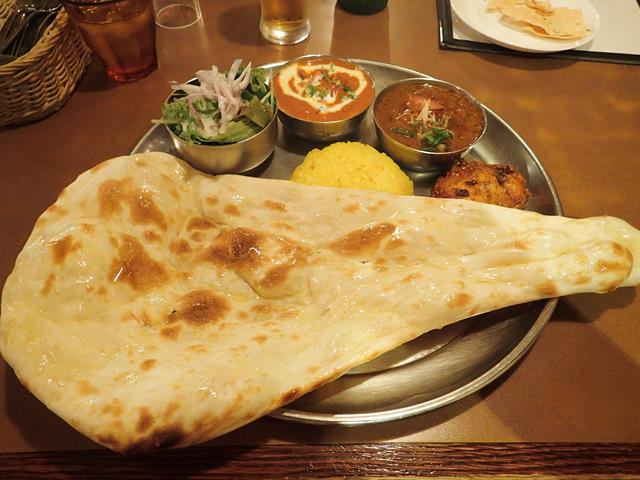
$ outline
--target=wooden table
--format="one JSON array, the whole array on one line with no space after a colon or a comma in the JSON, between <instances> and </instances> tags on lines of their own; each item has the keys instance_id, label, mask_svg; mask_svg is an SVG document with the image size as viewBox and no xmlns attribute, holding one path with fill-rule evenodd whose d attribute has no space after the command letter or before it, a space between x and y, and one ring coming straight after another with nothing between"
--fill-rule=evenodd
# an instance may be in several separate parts
<instances>
[{"instance_id":1,"label":"wooden table","mask_svg":"<svg viewBox=\"0 0 640 480\"><path fill-rule=\"evenodd\" d=\"M504 376L480 392L439 410L394 423L354 428L301 425L265 418L200 447L125 459L97 447L68 426L30 395L3 362L0 366L0 478L121 478L128 473L136 478L162 478L162 471L190 478L285 478L434 476L520 474L536 475L581 474L629 477L640 472L640 305L638 289L627 288L605 295L581 295L562 299L547 327L528 354ZM223 66L240 57L259 65L311 53L328 53L395 64L444 79L464 87L505 120L522 136L546 167L558 191L566 216L583 217L605 214L621 217L640 228L639 194L640 67L628 65L439 50L435 3L422 0L391 0L386 11L370 16L355 16L335 8L335 0L310 0L312 33L308 40L296 46L277 47L262 40L258 31L259 9L258 1L201 0L204 23L187 29L158 31L159 69L144 80L122 86L109 81L95 59L62 110L34 124L0 130L1 180L0 279L5 280L38 215L56 199L57 193L81 172L110 157L127 154L158 115L170 81L190 78L195 70L215 64Z\"/></svg>"}]
</instances>

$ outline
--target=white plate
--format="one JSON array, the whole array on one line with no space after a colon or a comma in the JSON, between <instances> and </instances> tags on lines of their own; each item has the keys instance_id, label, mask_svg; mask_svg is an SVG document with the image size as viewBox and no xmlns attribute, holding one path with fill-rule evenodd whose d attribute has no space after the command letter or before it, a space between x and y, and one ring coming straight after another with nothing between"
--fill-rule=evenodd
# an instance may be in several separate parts
<instances>
[{"instance_id":1,"label":"white plate","mask_svg":"<svg viewBox=\"0 0 640 480\"><path fill-rule=\"evenodd\" d=\"M551 0L553 7L564 7L582 10L585 22L591 31L589 35L576 40L564 40L543 38L515 28L508 25L500 20L501 16L498 12L487 12L486 7L488 0L450 0L451 7L456 16L469 27L488 38L495 43L504 47L519 51L541 53L562 51L577 48L588 43L593 39L600 27L600 16L592 4L587 0Z\"/></svg>"}]
</instances>

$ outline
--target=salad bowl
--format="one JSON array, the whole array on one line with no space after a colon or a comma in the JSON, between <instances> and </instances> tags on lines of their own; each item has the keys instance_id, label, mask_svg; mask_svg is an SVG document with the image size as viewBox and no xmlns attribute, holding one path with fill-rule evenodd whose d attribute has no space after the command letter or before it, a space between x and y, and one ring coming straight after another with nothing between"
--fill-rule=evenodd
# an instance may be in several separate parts
<instances>
[{"instance_id":1,"label":"salad bowl","mask_svg":"<svg viewBox=\"0 0 640 480\"><path fill-rule=\"evenodd\" d=\"M185 83L171 85L173 92L165 101L162 108L162 118L153 122L165 125L179 155L193 166L205 172L215 174L248 172L261 164L274 152L277 139L277 109L266 71L261 68L251 68L251 64L243 66L238 58L228 70L220 71L214 65L211 70L196 71L196 77Z\"/></svg>"},{"instance_id":2,"label":"salad bowl","mask_svg":"<svg viewBox=\"0 0 640 480\"><path fill-rule=\"evenodd\" d=\"M235 173L242 173L256 168L269 158L275 147L277 140L277 116L274 114L269 123L259 132L250 138L234 143L211 145L213 144L196 144L187 142L174 133L170 127L166 126L176 149L182 158L198 169L212 174Z\"/></svg>"}]
</instances>

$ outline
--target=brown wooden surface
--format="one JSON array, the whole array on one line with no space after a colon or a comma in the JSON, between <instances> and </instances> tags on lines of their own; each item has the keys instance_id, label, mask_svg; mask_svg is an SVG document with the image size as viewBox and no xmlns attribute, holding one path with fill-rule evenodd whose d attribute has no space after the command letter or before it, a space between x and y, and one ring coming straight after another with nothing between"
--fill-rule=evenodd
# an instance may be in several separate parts
<instances>
[{"instance_id":1,"label":"brown wooden surface","mask_svg":"<svg viewBox=\"0 0 640 480\"><path fill-rule=\"evenodd\" d=\"M312 35L305 43L283 48L265 43L258 34L258 1L201 0L204 24L190 29L158 32L159 70L144 80L123 86L110 82L94 60L68 103L58 112L38 122L0 131L0 247L0 283L4 282L37 217L79 173L108 158L128 153L158 115L170 81L192 78L194 71L214 64L225 66L238 56L259 65L310 53L327 53L391 63L433 75L465 87L513 127L543 162L556 186L566 214L577 218L610 213L640 227L639 193L640 66L447 51L438 48L435 2L420 0L391 0L385 12L361 18L335 9L335 0L311 0ZM0 478L74 478L84 472L96 478L118 478L119 469L143 478L161 477L153 459L173 471L184 467L187 478L275 477L272 468L276 465L293 478L296 470L319 476L446 475L508 466L498 458L513 458L512 472L554 474L560 471L541 467L569 462L566 473L639 472L637 445L622 444L640 442L640 302L637 288L620 290L606 295L581 295L562 299L550 322L530 352L509 373L480 392L434 412L388 424L354 428L309 426L265 418L201 447L148 458L146 463L119 459L104 451L93 451L97 446L73 430L23 389L7 365L0 361L0 453ZM483 445L474 442L603 442L608 445L573 445L569 450L550 445ZM381 455L393 470L377 470ZM115 473L100 475L96 472L104 467ZM458 442L434 447L431 442ZM528 469L530 459L540 470Z\"/></svg>"},{"instance_id":2,"label":"brown wooden surface","mask_svg":"<svg viewBox=\"0 0 640 480\"><path fill-rule=\"evenodd\" d=\"M458 478L471 476L485 478L513 478L520 475L529 478L640 478L640 446L636 444L523 444L519 443L501 444L418 444L308 445L228 446L215 449L200 447L129 457L125 457L104 451L76 452L47 452L16 455L8 453L0 455L0 478L57 480L78 478L101 479L133 478L154 480L173 478L206 479L240 478L248 480L274 479L389 478L409 477L418 478Z\"/></svg>"}]
</instances>

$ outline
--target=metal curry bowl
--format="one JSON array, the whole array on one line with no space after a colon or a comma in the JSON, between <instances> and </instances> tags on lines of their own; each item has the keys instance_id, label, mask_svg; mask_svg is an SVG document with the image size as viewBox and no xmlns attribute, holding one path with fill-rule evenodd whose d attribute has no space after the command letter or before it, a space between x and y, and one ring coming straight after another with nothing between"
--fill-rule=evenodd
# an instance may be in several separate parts
<instances>
[{"instance_id":1,"label":"metal curry bowl","mask_svg":"<svg viewBox=\"0 0 640 480\"><path fill-rule=\"evenodd\" d=\"M470 150L483 136L486 131L487 123L487 116L484 108L473 96L461 88L451 83L441 80L416 77L418 78L409 78L393 83L380 92L374 102L373 117L375 128L381 148L393 159L399 164L412 170L423 172L435 172L447 169ZM411 83L416 83L442 87L457 93L466 98L477 111L481 113L483 123L482 130L472 143L456 150L441 152L424 150L411 147L404 144L395 139L380 126L376 113L376 108L382 95L387 91L400 85Z\"/></svg>"},{"instance_id":2,"label":"metal curry bowl","mask_svg":"<svg viewBox=\"0 0 640 480\"><path fill-rule=\"evenodd\" d=\"M177 136L168 125L165 125L180 156L197 169L213 174L236 173L246 172L255 168L267 160L274 150L277 142L277 112L274 112L270 122L261 130L253 136L239 142L226 144L191 144Z\"/></svg>"},{"instance_id":3,"label":"metal curry bowl","mask_svg":"<svg viewBox=\"0 0 640 480\"><path fill-rule=\"evenodd\" d=\"M280 110L278 115L283 125L290 131L301 138L312 141L323 142L335 141L346 137L357 131L360 125L366 116L368 109L353 117L348 119L325 122L318 122L303 120L289 115Z\"/></svg>"},{"instance_id":4,"label":"metal curry bowl","mask_svg":"<svg viewBox=\"0 0 640 480\"><path fill-rule=\"evenodd\" d=\"M299 57L291 60L280 66L273 74L272 87L278 103L278 117L285 128L295 135L306 140L318 142L329 142L343 139L355 133L359 128L366 116L371 106L375 92L375 84L371 75L359 64L343 58L330 55L313 54ZM305 119L288 112L279 103L277 90L274 85L276 76L283 70L293 64L307 61L324 61L342 63L354 68L363 73L372 88L372 98L360 112L347 118L327 121Z\"/></svg>"}]
</instances>

